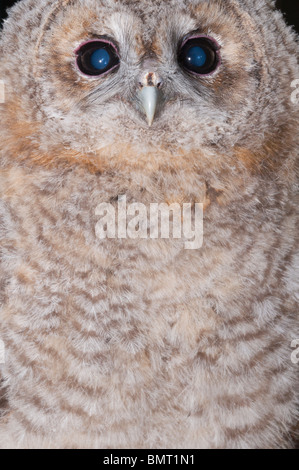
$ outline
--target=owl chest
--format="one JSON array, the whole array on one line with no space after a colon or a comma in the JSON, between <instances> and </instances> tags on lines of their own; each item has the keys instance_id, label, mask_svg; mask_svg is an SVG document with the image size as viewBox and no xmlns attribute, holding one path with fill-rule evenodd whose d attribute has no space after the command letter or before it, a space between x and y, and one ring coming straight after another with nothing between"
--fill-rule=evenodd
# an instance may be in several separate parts
<instances>
[{"instance_id":1,"label":"owl chest","mask_svg":"<svg viewBox=\"0 0 299 470\"><path fill-rule=\"evenodd\" d=\"M35 198L30 204L18 198L17 214L11 223L9 244L13 250L7 253L7 267L6 310L9 317L9 328L16 330L22 326L36 342L56 351L70 351L80 363L108 367L107 361L115 361L124 354L143 354L153 344L159 345L162 355L169 356L170 351L183 345L192 352L202 331L215 328L215 313L205 297L210 288L207 274L213 262L210 254L200 250L186 250L182 240L162 239L99 238L96 233L96 226L99 219L96 213L97 204L107 198L92 195L83 199L69 198L63 203L53 197Z\"/></svg>"},{"instance_id":2,"label":"owl chest","mask_svg":"<svg viewBox=\"0 0 299 470\"><path fill-rule=\"evenodd\" d=\"M182 349L188 358L193 357L203 336L215 337L225 315L236 314L229 306L237 303L236 298L242 298L242 309L248 297L256 295L254 282L249 290L246 281L246 263L238 264L239 254L245 252L244 248L233 235L238 229L237 223L215 230L221 218L214 218L204 224L204 245L197 250L187 250L182 239L147 238L143 239L98 237L96 228L99 221L98 205L112 200L118 188L109 189L109 184L98 190L98 183L90 189L86 182L81 191L74 191L71 184L57 193L37 192L25 197L16 196L11 209L13 215L7 225L7 249L5 261L7 283L5 293L5 315L8 319L7 327L17 331L24 328L37 345L43 345L52 352L51 360L55 361L62 350L71 354L78 363L107 370L115 367L124 355L131 357L140 354L140 362L148 361L148 350L158 350L156 359L149 362L159 364L163 357L172 361Z\"/></svg>"}]
</instances>

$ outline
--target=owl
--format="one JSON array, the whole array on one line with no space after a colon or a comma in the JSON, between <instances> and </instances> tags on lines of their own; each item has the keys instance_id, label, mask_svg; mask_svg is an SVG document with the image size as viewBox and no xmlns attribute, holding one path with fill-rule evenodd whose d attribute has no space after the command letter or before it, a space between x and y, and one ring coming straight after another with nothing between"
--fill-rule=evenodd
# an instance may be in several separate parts
<instances>
[{"instance_id":1,"label":"owl","mask_svg":"<svg viewBox=\"0 0 299 470\"><path fill-rule=\"evenodd\" d=\"M35 0L22 0L11 9L0 36L2 102L0 109L0 337L2 345L0 443L1 448L188 449L290 448L294 446L298 399L298 365L291 345L299 338L298 323L299 270L298 243L298 100L293 98L298 76L298 39L270 0ZM186 249L186 232L179 237L147 236L99 236L100 208L106 205L112 221L119 225L119 203L125 200L128 218L132 207L172 206L191 207L190 224L195 224L195 207L202 209L203 239L200 248ZM169 214L169 226L175 229L174 214Z\"/></svg>"}]
</instances>

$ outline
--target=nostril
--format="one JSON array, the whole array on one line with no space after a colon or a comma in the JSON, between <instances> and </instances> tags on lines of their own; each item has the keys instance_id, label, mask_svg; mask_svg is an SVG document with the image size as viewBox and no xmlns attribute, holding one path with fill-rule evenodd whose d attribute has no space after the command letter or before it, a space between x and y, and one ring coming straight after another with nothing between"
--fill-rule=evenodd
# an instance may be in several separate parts
<instances>
[{"instance_id":1,"label":"nostril","mask_svg":"<svg viewBox=\"0 0 299 470\"><path fill-rule=\"evenodd\" d=\"M139 78L138 83L139 88L148 87L155 87L159 90L163 85L163 81L161 77L155 72L146 72Z\"/></svg>"}]
</instances>

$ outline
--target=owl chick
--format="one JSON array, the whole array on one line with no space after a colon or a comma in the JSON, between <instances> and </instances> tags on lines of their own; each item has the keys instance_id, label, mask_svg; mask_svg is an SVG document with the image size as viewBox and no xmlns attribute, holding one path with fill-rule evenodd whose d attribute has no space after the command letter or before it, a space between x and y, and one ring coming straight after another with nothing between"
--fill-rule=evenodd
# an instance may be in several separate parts
<instances>
[{"instance_id":1,"label":"owl chick","mask_svg":"<svg viewBox=\"0 0 299 470\"><path fill-rule=\"evenodd\" d=\"M1 365L3 411L0 420L0 447L7 448L292 448L298 398L298 365L293 363L291 343L298 338L298 129L299 105L291 99L293 82L299 78L297 38L270 0L57 0L23 0L12 8L0 36L1 73L6 98L0 106L0 339L5 351L5 363ZM121 195L128 205L177 204L203 207L203 243L200 249L186 249L186 237L98 237L96 228L99 221L99 204L109 204L116 212Z\"/></svg>"}]
</instances>

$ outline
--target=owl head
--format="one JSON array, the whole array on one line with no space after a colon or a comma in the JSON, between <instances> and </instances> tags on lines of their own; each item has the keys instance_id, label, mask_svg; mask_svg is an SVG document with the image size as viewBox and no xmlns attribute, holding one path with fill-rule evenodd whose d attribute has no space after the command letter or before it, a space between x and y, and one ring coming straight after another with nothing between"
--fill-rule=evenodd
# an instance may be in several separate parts
<instances>
[{"instance_id":1,"label":"owl head","mask_svg":"<svg viewBox=\"0 0 299 470\"><path fill-rule=\"evenodd\" d=\"M84 0L22 0L11 10L0 39L1 77L5 84L6 97L5 104L1 105L2 139L5 155L13 154L14 158L54 165L65 160L102 166L131 168L139 165L155 167L166 165L173 168L183 167L186 162L199 172L231 171L237 167L255 170L267 167L277 167L293 144L298 111L290 99L292 81L299 77L298 62L298 46L294 33L287 27L272 1L260 0Z\"/></svg>"}]
</instances>

